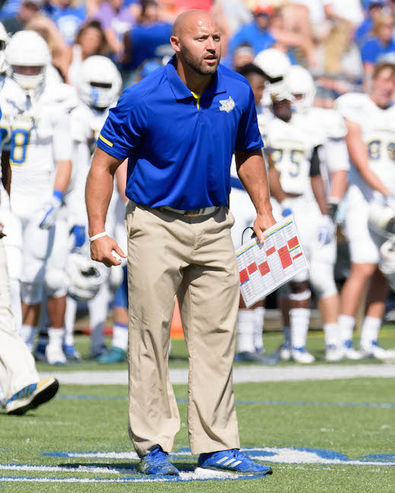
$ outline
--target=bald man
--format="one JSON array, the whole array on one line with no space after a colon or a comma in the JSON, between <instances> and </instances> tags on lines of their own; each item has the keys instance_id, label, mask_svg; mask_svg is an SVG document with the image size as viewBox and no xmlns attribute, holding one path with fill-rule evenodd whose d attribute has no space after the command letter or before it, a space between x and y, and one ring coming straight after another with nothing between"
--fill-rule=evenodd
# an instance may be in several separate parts
<instances>
[{"instance_id":1,"label":"bald man","mask_svg":"<svg viewBox=\"0 0 395 493\"><path fill-rule=\"evenodd\" d=\"M198 467L267 474L272 472L269 467L255 463L241 453L232 384L232 366L235 342L235 327L239 296L239 280L230 229L234 221L229 208L231 154L236 153L238 172L257 210L254 231L261 240L264 230L274 224L270 203L260 134L258 129L253 94L245 78L220 66L221 35L214 19L207 12L192 10L182 14L176 19L170 41L176 54L169 63L123 93L116 107L111 110L99 137L87 183L86 192L92 258L109 266L120 264L113 254L125 255L114 240L104 230L106 212L111 195L114 171L128 157L127 196L130 200L127 207L129 309L129 435L140 458L140 471L144 473L178 475L179 471L167 460L181 422L168 373L169 336L175 298L179 301L184 332L189 354L188 424L191 452L199 455Z\"/></svg>"}]
</instances>

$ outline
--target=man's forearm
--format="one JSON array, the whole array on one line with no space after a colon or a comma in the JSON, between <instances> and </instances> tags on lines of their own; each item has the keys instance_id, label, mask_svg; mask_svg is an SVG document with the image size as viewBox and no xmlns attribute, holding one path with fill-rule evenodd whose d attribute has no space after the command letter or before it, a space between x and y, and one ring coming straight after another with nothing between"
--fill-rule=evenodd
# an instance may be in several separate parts
<instances>
[{"instance_id":1,"label":"man's forearm","mask_svg":"<svg viewBox=\"0 0 395 493\"><path fill-rule=\"evenodd\" d=\"M271 213L270 197L266 169L262 153L261 151L256 151L254 154L236 153L236 160L239 177L244 187L248 193L258 213L264 214L269 212Z\"/></svg>"},{"instance_id":2,"label":"man's forearm","mask_svg":"<svg viewBox=\"0 0 395 493\"><path fill-rule=\"evenodd\" d=\"M85 198L87 209L89 225L89 235L92 236L105 231L105 223L108 207L111 199L113 188L114 173L121 162L111 157L98 148L94 156L90 170L88 174L85 192Z\"/></svg>"}]
</instances>

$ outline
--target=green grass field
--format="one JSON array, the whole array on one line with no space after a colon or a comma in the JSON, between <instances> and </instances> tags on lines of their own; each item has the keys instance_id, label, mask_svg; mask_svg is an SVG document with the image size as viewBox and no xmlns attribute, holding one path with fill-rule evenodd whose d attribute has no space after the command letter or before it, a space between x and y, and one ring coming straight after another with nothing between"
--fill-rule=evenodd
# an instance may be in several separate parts
<instances>
[{"instance_id":1,"label":"green grass field","mask_svg":"<svg viewBox=\"0 0 395 493\"><path fill-rule=\"evenodd\" d=\"M92 386L62 385L58 395L52 402L21 417L0 415L0 492L116 492L120 491L165 492L175 491L220 492L357 492L394 493L395 487L395 379L362 378L350 380L235 384L235 392L242 445L248 454L273 466L273 475L267 478L205 481L136 483L145 478L134 471L137 462L127 435L127 386ZM197 459L185 451L188 446L186 419L186 386L179 385L174 387L179 404L182 424L175 443L173 461L182 470L184 479L190 476ZM177 340L173 345L173 366L186 366L184 343ZM323 337L318 331L310 337L310 347L318 358L322 357ZM384 330L381 341L384 347L395 346L393 327ZM280 334L267 334L266 341L267 348L273 351L279 342ZM70 369L104 369L101 365L84 361ZM78 342L83 353L87 350L87 340L81 337ZM42 370L49 370L48 365L39 365ZM126 368L122 362L116 368Z\"/></svg>"}]
</instances>

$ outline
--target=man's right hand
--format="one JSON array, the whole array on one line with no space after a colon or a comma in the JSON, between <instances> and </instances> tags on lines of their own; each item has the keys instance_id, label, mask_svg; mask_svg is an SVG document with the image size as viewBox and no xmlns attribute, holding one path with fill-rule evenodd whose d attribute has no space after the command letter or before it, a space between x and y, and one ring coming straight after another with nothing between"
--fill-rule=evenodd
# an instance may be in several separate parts
<instances>
[{"instance_id":1,"label":"man's right hand","mask_svg":"<svg viewBox=\"0 0 395 493\"><path fill-rule=\"evenodd\" d=\"M91 258L96 261L104 263L108 267L120 265L121 261L114 256L113 251L121 257L126 258L125 254L114 239L108 236L103 236L103 237L96 239L92 241L90 246L91 252Z\"/></svg>"}]
</instances>

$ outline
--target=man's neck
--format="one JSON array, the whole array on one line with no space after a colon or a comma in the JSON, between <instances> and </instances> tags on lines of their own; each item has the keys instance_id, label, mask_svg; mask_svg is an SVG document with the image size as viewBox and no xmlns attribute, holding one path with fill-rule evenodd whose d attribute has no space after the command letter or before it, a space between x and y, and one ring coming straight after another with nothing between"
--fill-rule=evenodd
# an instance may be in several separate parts
<instances>
[{"instance_id":1,"label":"man's neck","mask_svg":"<svg viewBox=\"0 0 395 493\"><path fill-rule=\"evenodd\" d=\"M200 74L194 70L188 65L180 61L180 59L177 59L176 64L176 70L179 76L186 86L194 93L199 96L203 94L205 90L210 84L212 80L213 74L205 75Z\"/></svg>"}]
</instances>

